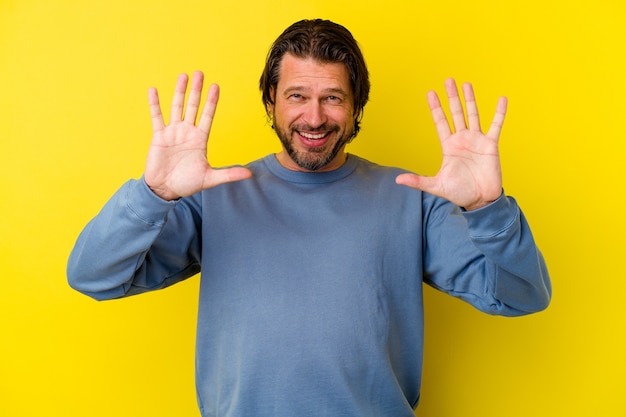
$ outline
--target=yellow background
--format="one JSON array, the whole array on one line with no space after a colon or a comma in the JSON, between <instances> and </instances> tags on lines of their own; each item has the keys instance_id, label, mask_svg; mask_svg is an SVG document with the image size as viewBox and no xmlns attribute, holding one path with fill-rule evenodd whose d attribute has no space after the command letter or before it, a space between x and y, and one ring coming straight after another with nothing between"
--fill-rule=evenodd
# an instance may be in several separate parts
<instances>
[{"instance_id":1,"label":"yellow background","mask_svg":"<svg viewBox=\"0 0 626 417\"><path fill-rule=\"evenodd\" d=\"M258 1L0 0L0 267L0 416L39 416L197 416L193 371L197 276L168 290L100 304L72 291L66 284L65 264L77 234L124 180L141 175L151 132L145 93L150 85L158 86L167 108L177 73L203 69L208 80L221 83L222 97L210 144L210 160L217 165L243 163L278 150L278 143L266 122L257 83L269 43L289 24L302 18L326 17L346 25L362 45L371 73L372 90L361 133L348 150L379 162L434 175L440 162L439 147L424 95L430 89L441 91L446 76L474 82L485 126L500 94L509 96L510 105L501 144L506 191L520 201L549 264L554 286L554 301L546 312L514 320L483 315L461 302L428 289L426 295L427 332L422 403L416 414L423 417L500 416L626 416L626 315L622 293L626 292L624 190L626 88L624 54L626 7L623 0L429 1Z\"/></svg>"}]
</instances>

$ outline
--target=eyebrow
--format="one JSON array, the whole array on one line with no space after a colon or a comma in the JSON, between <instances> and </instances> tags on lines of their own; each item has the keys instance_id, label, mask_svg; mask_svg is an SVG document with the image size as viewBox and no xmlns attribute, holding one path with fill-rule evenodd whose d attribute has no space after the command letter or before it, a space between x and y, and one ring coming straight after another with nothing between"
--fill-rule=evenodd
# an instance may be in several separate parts
<instances>
[{"instance_id":1,"label":"eyebrow","mask_svg":"<svg viewBox=\"0 0 626 417\"><path fill-rule=\"evenodd\" d=\"M301 92L307 92L311 90L310 88L303 86L291 86L293 87L289 87L283 91L283 94L288 94L296 92L296 93ZM323 90L322 89L322 93L329 94L335 94L347 96L347 92L341 88L337 87L330 87L332 88L327 88Z\"/></svg>"}]
</instances>

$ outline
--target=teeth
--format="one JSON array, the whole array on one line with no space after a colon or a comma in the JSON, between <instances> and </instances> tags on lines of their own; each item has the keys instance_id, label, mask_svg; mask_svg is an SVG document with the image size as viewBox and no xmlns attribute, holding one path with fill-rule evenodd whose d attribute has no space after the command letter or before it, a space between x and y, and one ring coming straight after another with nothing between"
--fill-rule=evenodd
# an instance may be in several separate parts
<instances>
[{"instance_id":1,"label":"teeth","mask_svg":"<svg viewBox=\"0 0 626 417\"><path fill-rule=\"evenodd\" d=\"M324 138L326 135L326 133L313 134L301 132L299 132L302 136L308 139L311 139L316 140Z\"/></svg>"}]
</instances>

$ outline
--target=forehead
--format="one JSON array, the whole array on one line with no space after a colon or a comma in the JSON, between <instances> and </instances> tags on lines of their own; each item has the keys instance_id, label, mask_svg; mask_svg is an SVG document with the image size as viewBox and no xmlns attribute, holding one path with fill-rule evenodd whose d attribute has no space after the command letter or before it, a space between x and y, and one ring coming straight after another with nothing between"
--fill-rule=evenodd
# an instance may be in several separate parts
<instances>
[{"instance_id":1,"label":"forehead","mask_svg":"<svg viewBox=\"0 0 626 417\"><path fill-rule=\"evenodd\" d=\"M316 89L329 89L342 90L347 94L351 94L351 89L348 71L343 63L326 63L320 62L312 58L300 58L287 53L281 60L277 90L281 90L289 88L298 87Z\"/></svg>"}]
</instances>

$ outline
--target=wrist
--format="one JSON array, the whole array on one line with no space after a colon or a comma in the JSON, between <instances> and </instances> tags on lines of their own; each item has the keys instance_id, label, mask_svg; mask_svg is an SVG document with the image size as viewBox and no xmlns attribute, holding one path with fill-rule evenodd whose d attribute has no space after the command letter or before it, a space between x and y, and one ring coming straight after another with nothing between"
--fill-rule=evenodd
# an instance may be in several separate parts
<instances>
[{"instance_id":1,"label":"wrist","mask_svg":"<svg viewBox=\"0 0 626 417\"><path fill-rule=\"evenodd\" d=\"M174 201L180 199L181 197L161 188L152 186L146 181L144 176L144 182L147 188L157 197L165 201Z\"/></svg>"},{"instance_id":2,"label":"wrist","mask_svg":"<svg viewBox=\"0 0 626 417\"><path fill-rule=\"evenodd\" d=\"M473 211L480 209L489 205L496 201L497 200L491 200L493 201L481 202L461 207L460 208L466 212Z\"/></svg>"}]
</instances>

